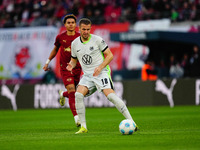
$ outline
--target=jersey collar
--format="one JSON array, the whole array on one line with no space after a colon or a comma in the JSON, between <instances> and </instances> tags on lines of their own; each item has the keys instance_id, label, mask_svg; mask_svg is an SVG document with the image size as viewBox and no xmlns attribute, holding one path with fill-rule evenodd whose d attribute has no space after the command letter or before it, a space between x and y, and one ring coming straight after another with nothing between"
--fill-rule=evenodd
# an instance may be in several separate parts
<instances>
[{"instance_id":1,"label":"jersey collar","mask_svg":"<svg viewBox=\"0 0 200 150\"><path fill-rule=\"evenodd\" d=\"M82 40L80 35L80 39L81 43L85 44L89 42L91 38L91 33L89 38L88 41L84 42Z\"/></svg>"}]
</instances>

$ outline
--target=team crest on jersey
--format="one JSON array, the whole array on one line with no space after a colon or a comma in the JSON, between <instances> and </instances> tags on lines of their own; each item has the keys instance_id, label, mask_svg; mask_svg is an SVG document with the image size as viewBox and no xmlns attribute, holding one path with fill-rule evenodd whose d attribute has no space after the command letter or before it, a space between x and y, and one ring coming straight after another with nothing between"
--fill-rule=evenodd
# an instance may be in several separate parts
<instances>
[{"instance_id":1,"label":"team crest on jersey","mask_svg":"<svg viewBox=\"0 0 200 150\"><path fill-rule=\"evenodd\" d=\"M64 47L64 51L66 51L70 52L71 50L71 48L69 47L65 48Z\"/></svg>"},{"instance_id":2,"label":"team crest on jersey","mask_svg":"<svg viewBox=\"0 0 200 150\"><path fill-rule=\"evenodd\" d=\"M67 78L68 83L69 82L72 81L72 78Z\"/></svg>"},{"instance_id":3,"label":"team crest on jersey","mask_svg":"<svg viewBox=\"0 0 200 150\"><path fill-rule=\"evenodd\" d=\"M62 41L66 43L66 40L64 40Z\"/></svg>"},{"instance_id":4,"label":"team crest on jersey","mask_svg":"<svg viewBox=\"0 0 200 150\"><path fill-rule=\"evenodd\" d=\"M94 47L90 47L91 52L93 49L94 51Z\"/></svg>"}]
</instances>

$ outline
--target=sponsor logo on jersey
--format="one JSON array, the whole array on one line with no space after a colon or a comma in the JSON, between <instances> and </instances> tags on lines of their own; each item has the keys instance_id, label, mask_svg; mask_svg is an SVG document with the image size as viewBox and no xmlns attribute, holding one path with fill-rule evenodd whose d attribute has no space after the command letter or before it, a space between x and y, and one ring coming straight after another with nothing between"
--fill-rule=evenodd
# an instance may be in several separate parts
<instances>
[{"instance_id":1,"label":"sponsor logo on jersey","mask_svg":"<svg viewBox=\"0 0 200 150\"><path fill-rule=\"evenodd\" d=\"M69 47L65 48L64 47L64 51L70 52L71 50L71 48Z\"/></svg>"},{"instance_id":2,"label":"sponsor logo on jersey","mask_svg":"<svg viewBox=\"0 0 200 150\"><path fill-rule=\"evenodd\" d=\"M69 82L72 81L72 78L67 78L68 83Z\"/></svg>"},{"instance_id":3,"label":"sponsor logo on jersey","mask_svg":"<svg viewBox=\"0 0 200 150\"><path fill-rule=\"evenodd\" d=\"M92 62L92 57L89 55L85 54L84 56L83 54L82 61L85 65L90 65Z\"/></svg>"}]
</instances>

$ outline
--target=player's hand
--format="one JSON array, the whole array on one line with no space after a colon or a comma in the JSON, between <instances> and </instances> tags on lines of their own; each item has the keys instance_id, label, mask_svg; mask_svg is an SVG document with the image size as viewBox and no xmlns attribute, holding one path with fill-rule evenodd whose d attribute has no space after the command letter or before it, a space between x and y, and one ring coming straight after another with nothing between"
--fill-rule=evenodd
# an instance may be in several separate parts
<instances>
[{"instance_id":1,"label":"player's hand","mask_svg":"<svg viewBox=\"0 0 200 150\"><path fill-rule=\"evenodd\" d=\"M94 76L98 76L100 73L102 69L100 67L96 67L98 68L95 68L93 75Z\"/></svg>"},{"instance_id":2,"label":"player's hand","mask_svg":"<svg viewBox=\"0 0 200 150\"><path fill-rule=\"evenodd\" d=\"M44 71L49 71L50 69L49 67L48 69L48 64L45 64L43 68Z\"/></svg>"},{"instance_id":3,"label":"player's hand","mask_svg":"<svg viewBox=\"0 0 200 150\"><path fill-rule=\"evenodd\" d=\"M71 64L69 62L66 68L68 71L72 71L72 69L73 69Z\"/></svg>"}]
</instances>

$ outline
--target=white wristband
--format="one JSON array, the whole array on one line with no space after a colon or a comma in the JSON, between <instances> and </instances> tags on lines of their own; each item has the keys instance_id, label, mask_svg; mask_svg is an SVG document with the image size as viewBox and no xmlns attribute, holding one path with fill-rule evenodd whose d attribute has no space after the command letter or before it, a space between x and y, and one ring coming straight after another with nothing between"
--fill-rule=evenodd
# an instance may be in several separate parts
<instances>
[{"instance_id":1,"label":"white wristband","mask_svg":"<svg viewBox=\"0 0 200 150\"><path fill-rule=\"evenodd\" d=\"M47 59L46 64L49 64L50 63L50 59Z\"/></svg>"}]
</instances>

